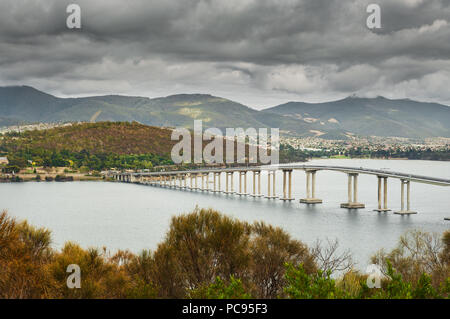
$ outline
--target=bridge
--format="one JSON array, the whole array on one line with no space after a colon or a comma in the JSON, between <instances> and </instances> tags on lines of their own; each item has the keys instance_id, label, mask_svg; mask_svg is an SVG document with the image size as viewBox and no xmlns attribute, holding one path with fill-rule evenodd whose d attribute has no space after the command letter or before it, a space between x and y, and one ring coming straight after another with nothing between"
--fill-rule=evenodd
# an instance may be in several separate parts
<instances>
[{"instance_id":1,"label":"bridge","mask_svg":"<svg viewBox=\"0 0 450 319\"><path fill-rule=\"evenodd\" d=\"M293 201L292 192L292 171L297 170L305 171L306 192L305 197L300 199L300 203L311 205L322 203L322 199L316 198L316 172L321 171L337 171L348 175L348 201L341 204L341 208L354 209L365 208L365 204L358 202L358 174L376 175L378 183L378 207L373 211L382 212L392 211L387 206L388 178L399 179L401 189L401 209L394 214L404 215L417 214L411 208L410 194L411 182L430 184L440 186L450 186L450 179L444 179L420 175L359 167L330 166L322 165L308 165L286 164L273 166L258 166L227 168L209 168L179 171L141 172L109 172L109 176L118 181L127 182L178 189L186 189L194 191L234 194L241 196L264 197L271 200L278 199L284 201ZM276 171L281 171L283 178L283 186L281 198L276 194ZM261 171L267 171L267 194L261 194ZM252 173L252 190L248 194L247 174ZM234 177L237 173L238 179L238 189L234 191ZM222 190L221 179L221 174L225 174L225 186ZM406 204L405 201L405 188L406 190ZM213 181L209 180L211 175Z\"/></svg>"}]
</instances>

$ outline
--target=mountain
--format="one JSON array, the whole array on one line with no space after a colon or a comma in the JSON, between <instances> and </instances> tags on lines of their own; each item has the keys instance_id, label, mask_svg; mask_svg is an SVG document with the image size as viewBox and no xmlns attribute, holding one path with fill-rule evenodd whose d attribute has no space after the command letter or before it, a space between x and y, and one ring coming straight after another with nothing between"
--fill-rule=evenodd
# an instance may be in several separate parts
<instances>
[{"instance_id":1,"label":"mountain","mask_svg":"<svg viewBox=\"0 0 450 319\"><path fill-rule=\"evenodd\" d=\"M392 100L383 97L371 98L348 97L344 99L330 102L313 104L300 102L291 102L264 110L264 112L280 115L309 123L320 123L324 131L328 132L341 129L355 134L364 135L409 137L417 138L441 136L450 137L450 107L435 103L428 103L413 101L408 99Z\"/></svg>"},{"instance_id":2,"label":"mountain","mask_svg":"<svg viewBox=\"0 0 450 319\"><path fill-rule=\"evenodd\" d=\"M11 123L14 119L27 122L62 122L85 121L137 121L147 125L169 127L177 127L181 126L192 128L195 119L202 119L205 127L216 127L223 130L228 127L258 128L263 127L279 127L287 131L293 131L296 135L309 134L310 124L279 115L269 114L252 109L244 105L226 99L204 94L182 94L159 98L134 97L113 95L78 98L58 98L39 91L30 87L8 87L0 88L0 126L1 120Z\"/></svg>"},{"instance_id":3,"label":"mountain","mask_svg":"<svg viewBox=\"0 0 450 319\"><path fill-rule=\"evenodd\" d=\"M352 97L337 101L313 104L300 102L291 102L261 111L257 111L242 104L226 99L205 94L181 94L158 98L137 97L113 95L76 98L59 98L26 86L0 87L0 127L24 122L129 121L136 121L147 125L163 127L185 127L192 128L195 119L203 120L204 127L216 127L223 130L228 127L258 128L267 127L279 127L282 134L300 136L318 136L328 139L345 139L349 134L385 136L414 137L420 138L438 136L450 137L450 107L434 103L426 103L407 100L391 100L381 97L371 99Z\"/></svg>"}]
</instances>

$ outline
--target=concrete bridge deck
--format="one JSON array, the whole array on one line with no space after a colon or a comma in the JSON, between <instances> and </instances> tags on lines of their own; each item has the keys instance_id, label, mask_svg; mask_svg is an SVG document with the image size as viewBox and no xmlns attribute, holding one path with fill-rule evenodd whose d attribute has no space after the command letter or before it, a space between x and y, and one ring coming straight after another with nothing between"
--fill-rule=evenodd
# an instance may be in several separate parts
<instances>
[{"instance_id":1,"label":"concrete bridge deck","mask_svg":"<svg viewBox=\"0 0 450 319\"><path fill-rule=\"evenodd\" d=\"M348 175L348 201L341 204L341 208L354 209L365 208L365 204L358 202L358 174L376 175L378 182L378 207L373 211L382 212L392 211L387 207L387 178L399 179L401 188L401 209L394 213L403 215L416 214L410 207L410 182L422 183L440 186L450 186L450 179L445 179L434 177L384 170L355 167L320 165L292 164L282 165L238 167L228 168L206 168L190 170L150 172L110 172L110 176L120 181L138 183L178 189L184 189L215 192L243 196L264 197L268 199L279 199L285 201L292 201L292 171L297 170L303 170L306 174L306 197L300 199L300 203L311 205L322 203L322 199L316 198L316 172L321 171L337 171ZM277 196L275 179L276 171L281 171L283 175L283 185L282 196ZM261 194L261 171L267 171L267 195ZM253 173L252 193L247 193L247 173ZM220 175L225 172L226 188L222 191ZM234 192L234 174L238 172L238 191ZM198 177L201 177L201 186L198 185ZM213 181L209 182L209 177L212 173ZM191 185L186 185L189 178ZM406 189L406 206L405 203L405 187ZM212 184L213 188L208 187Z\"/></svg>"},{"instance_id":2,"label":"concrete bridge deck","mask_svg":"<svg viewBox=\"0 0 450 319\"><path fill-rule=\"evenodd\" d=\"M359 167L332 166L322 165L293 165L285 164L287 165L265 166L235 167L233 168L212 168L178 171L168 171L154 172L120 173L125 175L142 176L156 176L169 175L201 173L228 172L235 172L246 171L250 172L257 171L280 170L317 170L315 171L323 170L336 171L349 174L352 173L359 173L399 179L406 179L415 182L430 184L441 186L450 186L450 179L444 179L414 174L409 174L400 172L396 172L388 170L382 170Z\"/></svg>"}]
</instances>

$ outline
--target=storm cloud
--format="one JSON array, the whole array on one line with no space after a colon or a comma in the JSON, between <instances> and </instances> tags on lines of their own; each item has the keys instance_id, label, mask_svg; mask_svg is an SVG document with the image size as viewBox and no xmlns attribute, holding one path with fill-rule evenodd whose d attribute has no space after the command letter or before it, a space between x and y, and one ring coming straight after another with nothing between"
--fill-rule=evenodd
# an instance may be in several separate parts
<instances>
[{"instance_id":1,"label":"storm cloud","mask_svg":"<svg viewBox=\"0 0 450 319\"><path fill-rule=\"evenodd\" d=\"M208 93L232 99L256 108L262 108L290 100L321 101L340 98L353 94L364 96L381 95L392 98L408 98L450 104L450 0L380 0L376 1L344 0L216 0L129 0L70 1L52 0L3 0L0 4L0 85L27 84L60 96L76 96L114 93L152 97L180 93ZM69 30L66 26L66 6L75 2L81 6L82 30ZM378 3L381 8L382 29L370 30L366 25L368 3Z\"/></svg>"}]
</instances>

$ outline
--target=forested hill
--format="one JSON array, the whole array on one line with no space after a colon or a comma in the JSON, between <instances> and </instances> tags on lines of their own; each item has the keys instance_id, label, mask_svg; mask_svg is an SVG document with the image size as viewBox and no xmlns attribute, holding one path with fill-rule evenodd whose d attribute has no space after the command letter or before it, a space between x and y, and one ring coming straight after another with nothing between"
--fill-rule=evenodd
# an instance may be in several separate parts
<instances>
[{"instance_id":1,"label":"forested hill","mask_svg":"<svg viewBox=\"0 0 450 319\"><path fill-rule=\"evenodd\" d=\"M170 141L171 130L156 127L148 126L134 122L100 122L98 123L84 123L44 130L29 131L18 134L10 134L10 138L6 137L4 141L0 144L4 151L15 151L28 148L33 149L40 149L60 151L65 150L69 150L73 152L78 152L85 151L91 154L143 154L150 153L164 155L170 155L171 150L176 141Z\"/></svg>"},{"instance_id":2,"label":"forested hill","mask_svg":"<svg viewBox=\"0 0 450 319\"><path fill-rule=\"evenodd\" d=\"M85 123L43 130L28 131L21 133L8 133L0 138L0 152L7 156L11 166L10 170L27 167L32 163L36 166L55 167L70 167L77 169L84 167L91 170L98 170L110 168L131 169L145 169L160 165L169 165L173 163L170 157L171 148L177 141L171 141L171 130L148 126L133 122L100 122L98 123Z\"/></svg>"}]
</instances>

